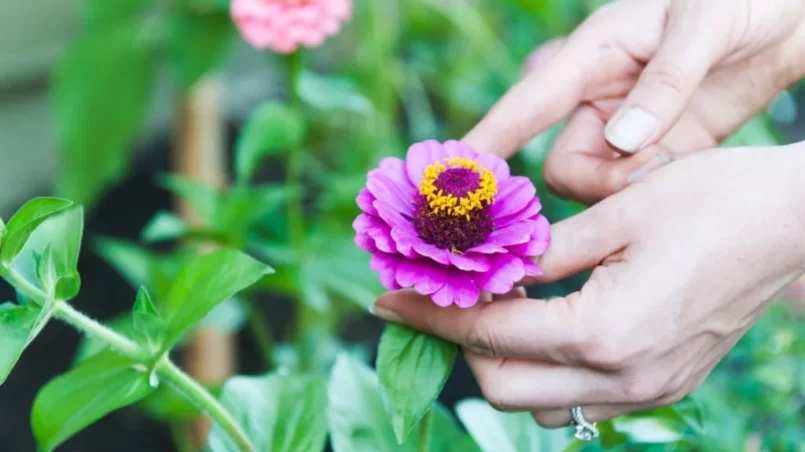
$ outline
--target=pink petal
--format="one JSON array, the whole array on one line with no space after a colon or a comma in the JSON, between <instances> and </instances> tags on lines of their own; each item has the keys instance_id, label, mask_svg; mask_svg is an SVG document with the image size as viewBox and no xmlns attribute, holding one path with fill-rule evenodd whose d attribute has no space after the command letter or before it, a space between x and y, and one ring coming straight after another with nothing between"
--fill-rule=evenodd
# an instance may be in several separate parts
<instances>
[{"instance_id":1,"label":"pink petal","mask_svg":"<svg viewBox=\"0 0 805 452\"><path fill-rule=\"evenodd\" d=\"M476 274L476 281L482 290L495 294L505 294L509 292L513 289L515 283L523 279L525 275L525 267L521 258L508 254L492 255L492 266L488 272Z\"/></svg>"},{"instance_id":2,"label":"pink petal","mask_svg":"<svg viewBox=\"0 0 805 452\"><path fill-rule=\"evenodd\" d=\"M415 244L421 242L421 239L406 228L393 227L391 231L391 235L396 245L396 247L399 253L408 258L415 258L417 255L413 248Z\"/></svg>"},{"instance_id":3,"label":"pink petal","mask_svg":"<svg viewBox=\"0 0 805 452\"><path fill-rule=\"evenodd\" d=\"M409 191L416 189L408 177L406 169L406 163L401 159L394 157L389 157L382 160L379 165L379 169L394 182L397 186L405 188Z\"/></svg>"},{"instance_id":4,"label":"pink petal","mask_svg":"<svg viewBox=\"0 0 805 452\"><path fill-rule=\"evenodd\" d=\"M370 237L368 233L362 231L362 232L357 233L355 239L355 243L362 249L371 253L377 251L377 247L375 245L375 241Z\"/></svg>"},{"instance_id":5,"label":"pink petal","mask_svg":"<svg viewBox=\"0 0 805 452\"><path fill-rule=\"evenodd\" d=\"M489 270L491 265L490 261L486 256L479 254L462 254L451 252L448 255L450 263L461 270L483 272Z\"/></svg>"},{"instance_id":6,"label":"pink petal","mask_svg":"<svg viewBox=\"0 0 805 452\"><path fill-rule=\"evenodd\" d=\"M408 186L399 186L386 174L379 169L376 169L369 172L367 180L367 188L376 199L384 202L391 206L397 211L409 216L413 215L415 206L413 201L416 193Z\"/></svg>"},{"instance_id":7,"label":"pink petal","mask_svg":"<svg viewBox=\"0 0 805 452\"><path fill-rule=\"evenodd\" d=\"M402 287L414 287L417 292L423 295L429 295L441 289L445 283L446 276L445 267L435 264L425 260L407 260L400 264L396 271L396 275L397 283Z\"/></svg>"},{"instance_id":8,"label":"pink petal","mask_svg":"<svg viewBox=\"0 0 805 452\"><path fill-rule=\"evenodd\" d=\"M416 252L423 256L445 265L449 264L449 260L448 256L450 253L446 250L437 248L436 246L426 243L420 239L420 240L414 243L413 247Z\"/></svg>"},{"instance_id":9,"label":"pink petal","mask_svg":"<svg viewBox=\"0 0 805 452\"><path fill-rule=\"evenodd\" d=\"M366 232L373 240L376 248L383 252L390 253L394 253L397 251L395 243L390 234L390 229L386 226L368 229Z\"/></svg>"},{"instance_id":10,"label":"pink petal","mask_svg":"<svg viewBox=\"0 0 805 452\"><path fill-rule=\"evenodd\" d=\"M496 197L491 209L492 214L496 217L504 217L520 211L525 208L528 204L536 196L536 189L533 184L528 178L520 176L515 176L504 180L498 184L499 192Z\"/></svg>"},{"instance_id":11,"label":"pink petal","mask_svg":"<svg viewBox=\"0 0 805 452\"><path fill-rule=\"evenodd\" d=\"M428 166L439 161L444 154L441 144L435 140L429 140L418 143L416 143L409 147L406 158L406 168L409 180L415 185L419 185L425 170Z\"/></svg>"},{"instance_id":12,"label":"pink petal","mask_svg":"<svg viewBox=\"0 0 805 452\"><path fill-rule=\"evenodd\" d=\"M505 246L521 244L528 242L534 229L532 222L524 221L525 222L516 223L505 228L497 230L491 233L487 240L489 242L501 246Z\"/></svg>"},{"instance_id":13,"label":"pink petal","mask_svg":"<svg viewBox=\"0 0 805 452\"><path fill-rule=\"evenodd\" d=\"M459 141L453 140L448 140L443 144L443 148L448 157L456 157L472 159L474 160L478 154L468 145Z\"/></svg>"},{"instance_id":14,"label":"pink petal","mask_svg":"<svg viewBox=\"0 0 805 452\"><path fill-rule=\"evenodd\" d=\"M510 169L506 161L497 156L490 154L480 154L476 157L476 161L481 165L492 172L499 183L510 177Z\"/></svg>"},{"instance_id":15,"label":"pink petal","mask_svg":"<svg viewBox=\"0 0 805 452\"><path fill-rule=\"evenodd\" d=\"M504 217L499 217L495 219L495 228L502 228L514 223L528 219L529 219L539 214L542 206L540 200L536 197L531 199L527 206L518 212Z\"/></svg>"},{"instance_id":16,"label":"pink petal","mask_svg":"<svg viewBox=\"0 0 805 452\"><path fill-rule=\"evenodd\" d=\"M474 253L486 254L501 253L506 253L507 249L503 247L493 243L485 243L469 249L468 248L467 252Z\"/></svg>"},{"instance_id":17,"label":"pink petal","mask_svg":"<svg viewBox=\"0 0 805 452\"><path fill-rule=\"evenodd\" d=\"M383 220L389 225L393 227L398 227L406 229L411 229L412 227L409 221L397 210L382 200L376 200L373 205L377 211L379 216Z\"/></svg>"},{"instance_id":18,"label":"pink petal","mask_svg":"<svg viewBox=\"0 0 805 452\"><path fill-rule=\"evenodd\" d=\"M480 294L478 287L473 280L467 273L454 269L450 269L447 273L446 281L443 287L432 295L432 300L439 306L446 307L455 304L461 308L467 308L475 305L478 301Z\"/></svg>"},{"instance_id":19,"label":"pink petal","mask_svg":"<svg viewBox=\"0 0 805 452\"><path fill-rule=\"evenodd\" d=\"M373 255L370 261L370 268L380 274L380 279L382 286L388 290L396 290L402 288L396 283L395 271L401 261L399 257L395 255L382 253L378 253Z\"/></svg>"},{"instance_id":20,"label":"pink petal","mask_svg":"<svg viewBox=\"0 0 805 452\"><path fill-rule=\"evenodd\" d=\"M520 258L524 266L526 276L533 276L531 277L542 276L543 272L540 267L529 258Z\"/></svg>"},{"instance_id":21,"label":"pink petal","mask_svg":"<svg viewBox=\"0 0 805 452\"><path fill-rule=\"evenodd\" d=\"M372 204L376 199L367 188L362 188L359 193L356 199L356 202L360 209L370 214L377 215L377 211Z\"/></svg>"}]
</instances>

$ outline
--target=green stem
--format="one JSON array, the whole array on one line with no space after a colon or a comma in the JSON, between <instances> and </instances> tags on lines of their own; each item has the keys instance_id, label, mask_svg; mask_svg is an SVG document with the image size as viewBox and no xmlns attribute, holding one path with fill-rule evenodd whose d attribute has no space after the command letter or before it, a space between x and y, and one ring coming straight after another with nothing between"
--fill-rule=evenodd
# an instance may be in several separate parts
<instances>
[{"instance_id":1,"label":"green stem","mask_svg":"<svg viewBox=\"0 0 805 452\"><path fill-rule=\"evenodd\" d=\"M217 423L226 431L242 451L247 452L255 451L248 438L224 407L204 388L182 371L166 357L158 362L156 366L157 375L169 383L189 399L197 404ZM57 300L53 302L53 315L86 334L102 341L121 354L135 361L146 364L151 362L151 355L139 344L94 320L70 306L66 301ZM2 276L5 280L26 297L42 306L48 302L49 298L45 292L31 283L11 267Z\"/></svg>"},{"instance_id":2,"label":"green stem","mask_svg":"<svg viewBox=\"0 0 805 452\"><path fill-rule=\"evenodd\" d=\"M275 366L273 355L274 342L272 334L265 317L259 309L253 305L248 317L250 331L264 359L266 372L273 370Z\"/></svg>"},{"instance_id":3,"label":"green stem","mask_svg":"<svg viewBox=\"0 0 805 452\"><path fill-rule=\"evenodd\" d=\"M76 310L66 302L60 301L54 304L55 316L60 319L91 336L102 341L118 352L138 362L148 362L150 358L150 354L140 346L129 338L114 331Z\"/></svg>"},{"instance_id":4,"label":"green stem","mask_svg":"<svg viewBox=\"0 0 805 452\"><path fill-rule=\"evenodd\" d=\"M5 273L0 272L5 280L19 292L27 298L35 302L40 305L44 305L47 300L46 294L40 289L34 285L21 275L13 268L8 268Z\"/></svg>"},{"instance_id":5,"label":"green stem","mask_svg":"<svg viewBox=\"0 0 805 452\"><path fill-rule=\"evenodd\" d=\"M252 452L256 451L244 431L217 399L210 394L206 389L184 372L170 360L166 359L159 362L156 367L157 375L186 397L193 401L219 425L230 437L242 452Z\"/></svg>"},{"instance_id":6,"label":"green stem","mask_svg":"<svg viewBox=\"0 0 805 452\"><path fill-rule=\"evenodd\" d=\"M420 431L417 452L429 452L430 446L431 433L432 429L433 408L431 408L424 416L421 421L420 426Z\"/></svg>"},{"instance_id":7,"label":"green stem","mask_svg":"<svg viewBox=\"0 0 805 452\"><path fill-rule=\"evenodd\" d=\"M290 200L288 206L288 226L291 246L298 254L303 246L304 228L304 221L302 203L301 175L304 162L303 146L295 146L289 150L287 173L287 185L293 189L298 189L299 193ZM301 100L299 94L299 88L303 67L302 51L296 51L287 57L288 83L288 102L293 109L297 110L301 109Z\"/></svg>"}]
</instances>

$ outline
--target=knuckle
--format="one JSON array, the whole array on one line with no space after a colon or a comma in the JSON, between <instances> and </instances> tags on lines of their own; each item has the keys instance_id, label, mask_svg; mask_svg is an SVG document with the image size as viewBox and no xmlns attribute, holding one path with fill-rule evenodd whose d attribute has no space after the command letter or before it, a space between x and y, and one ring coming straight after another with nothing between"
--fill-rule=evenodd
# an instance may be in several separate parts
<instances>
[{"instance_id":1,"label":"knuckle","mask_svg":"<svg viewBox=\"0 0 805 452\"><path fill-rule=\"evenodd\" d=\"M661 90L665 91L669 91L673 93L682 93L684 89L685 72L676 64L670 61L658 61L653 64L648 66L644 71L644 76L646 80L647 86L649 92L656 92Z\"/></svg>"},{"instance_id":2,"label":"knuckle","mask_svg":"<svg viewBox=\"0 0 805 452\"><path fill-rule=\"evenodd\" d=\"M481 354L494 355L494 341L492 332L481 320L480 322L480 315L477 320L473 321L466 336L466 340L464 346L470 350Z\"/></svg>"},{"instance_id":3,"label":"knuckle","mask_svg":"<svg viewBox=\"0 0 805 452\"><path fill-rule=\"evenodd\" d=\"M597 333L589 337L585 342L581 350L582 354L581 357L583 361L597 368L608 370L619 370L628 368L635 354L632 351L633 346L626 342L605 334Z\"/></svg>"},{"instance_id":4,"label":"knuckle","mask_svg":"<svg viewBox=\"0 0 805 452\"><path fill-rule=\"evenodd\" d=\"M653 402L663 398L665 391L661 384L652 379L640 378L626 379L623 383L623 393L627 403L643 404Z\"/></svg>"}]
</instances>

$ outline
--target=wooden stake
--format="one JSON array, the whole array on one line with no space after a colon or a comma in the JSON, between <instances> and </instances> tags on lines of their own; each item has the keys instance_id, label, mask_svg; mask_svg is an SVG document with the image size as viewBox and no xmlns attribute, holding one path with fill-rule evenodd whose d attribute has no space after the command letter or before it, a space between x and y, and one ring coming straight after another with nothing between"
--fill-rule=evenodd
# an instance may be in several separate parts
<instances>
[{"instance_id":1,"label":"wooden stake","mask_svg":"<svg viewBox=\"0 0 805 452\"><path fill-rule=\"evenodd\" d=\"M174 171L186 178L220 189L226 185L226 158L221 108L223 85L217 78L210 77L200 81L179 101L176 113L174 157ZM236 349L235 338L230 334L210 329L198 328L186 347L184 358L184 365L187 371L202 384L220 384L233 374L236 366ZM196 446L205 445L210 424L206 417L192 421L189 427L192 441ZM200 225L202 220L192 207L178 197L175 202L177 212L189 225ZM206 245L200 250L207 253L213 249L213 245Z\"/></svg>"}]
</instances>

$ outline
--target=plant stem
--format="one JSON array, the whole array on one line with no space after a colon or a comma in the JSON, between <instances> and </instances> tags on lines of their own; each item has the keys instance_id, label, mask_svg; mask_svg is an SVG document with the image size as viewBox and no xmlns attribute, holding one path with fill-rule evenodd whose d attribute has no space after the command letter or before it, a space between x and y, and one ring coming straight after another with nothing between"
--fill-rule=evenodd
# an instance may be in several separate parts
<instances>
[{"instance_id":1,"label":"plant stem","mask_svg":"<svg viewBox=\"0 0 805 452\"><path fill-rule=\"evenodd\" d=\"M40 289L34 285L21 275L13 268L8 268L5 273L0 272L5 280L19 292L27 298L28 298L40 305L44 305L47 300L47 295Z\"/></svg>"},{"instance_id":2,"label":"plant stem","mask_svg":"<svg viewBox=\"0 0 805 452\"><path fill-rule=\"evenodd\" d=\"M229 436L242 452L254 452L255 449L245 433L224 407L203 387L167 358L158 363L156 369L157 375L190 400L194 402L218 424Z\"/></svg>"},{"instance_id":3,"label":"plant stem","mask_svg":"<svg viewBox=\"0 0 805 452\"><path fill-rule=\"evenodd\" d=\"M54 304L55 316L60 319L91 336L104 342L118 352L134 360L141 362L147 362L150 358L149 353L136 343L127 337L120 334L114 331L76 310L64 301L59 301Z\"/></svg>"},{"instance_id":4,"label":"plant stem","mask_svg":"<svg viewBox=\"0 0 805 452\"><path fill-rule=\"evenodd\" d=\"M221 426L242 451L247 452L256 451L246 435L228 412L209 392L165 357L156 364L157 375L169 383L177 390L200 407L217 423ZM151 361L151 356L144 348L127 337L116 332L76 310L65 301L57 299L53 304L53 315L83 332L102 341L121 354L145 365ZM11 267L1 276L10 284L28 298L43 306L48 300L48 295L26 279Z\"/></svg>"},{"instance_id":5,"label":"plant stem","mask_svg":"<svg viewBox=\"0 0 805 452\"><path fill-rule=\"evenodd\" d=\"M264 359L266 372L273 370L275 366L273 355L274 342L272 334L265 317L253 302L252 308L249 314L248 319L250 331Z\"/></svg>"},{"instance_id":6,"label":"plant stem","mask_svg":"<svg viewBox=\"0 0 805 452\"><path fill-rule=\"evenodd\" d=\"M429 452L430 446L431 433L432 429L433 408L430 408L423 417L420 424L420 431L417 452Z\"/></svg>"},{"instance_id":7,"label":"plant stem","mask_svg":"<svg viewBox=\"0 0 805 452\"><path fill-rule=\"evenodd\" d=\"M295 146L289 150L287 169L287 185L293 189L299 189L299 194L290 200L288 206L288 227L291 246L298 254L302 249L304 235L304 221L302 204L303 194L301 187L301 176L304 154L303 146ZM293 109L297 110L301 109L301 100L299 94L299 85L303 68L302 51L296 51L287 57L287 64L288 102Z\"/></svg>"}]
</instances>

